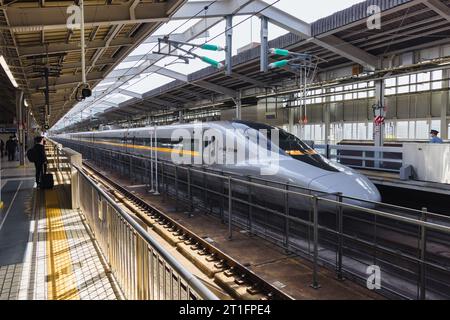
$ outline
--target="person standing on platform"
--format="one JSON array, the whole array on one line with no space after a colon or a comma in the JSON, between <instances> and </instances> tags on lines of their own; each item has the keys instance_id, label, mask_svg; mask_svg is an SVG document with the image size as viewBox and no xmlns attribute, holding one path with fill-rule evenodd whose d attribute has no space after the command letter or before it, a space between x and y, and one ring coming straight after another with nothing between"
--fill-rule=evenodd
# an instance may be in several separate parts
<instances>
[{"instance_id":1,"label":"person standing on platform","mask_svg":"<svg viewBox=\"0 0 450 320\"><path fill-rule=\"evenodd\" d=\"M436 130L431 130L430 135L431 133L431 138L430 143L437 144L443 144L443 140L442 139L438 137L439 132Z\"/></svg>"},{"instance_id":2,"label":"person standing on platform","mask_svg":"<svg viewBox=\"0 0 450 320\"><path fill-rule=\"evenodd\" d=\"M15 161L15 156L17 149L17 143L13 138L13 136L10 136L9 140L6 143L6 150L8 154L8 161Z\"/></svg>"},{"instance_id":3,"label":"person standing on platform","mask_svg":"<svg viewBox=\"0 0 450 320\"><path fill-rule=\"evenodd\" d=\"M4 154L4 150L5 146L4 142L1 138L0 141L0 150L1 158L3 158Z\"/></svg>"},{"instance_id":4,"label":"person standing on platform","mask_svg":"<svg viewBox=\"0 0 450 320\"><path fill-rule=\"evenodd\" d=\"M41 188L42 177L45 172L46 172L47 160L44 144L44 137L40 136L35 138L35 145L33 148L33 157L36 173L36 180L37 188Z\"/></svg>"}]
</instances>

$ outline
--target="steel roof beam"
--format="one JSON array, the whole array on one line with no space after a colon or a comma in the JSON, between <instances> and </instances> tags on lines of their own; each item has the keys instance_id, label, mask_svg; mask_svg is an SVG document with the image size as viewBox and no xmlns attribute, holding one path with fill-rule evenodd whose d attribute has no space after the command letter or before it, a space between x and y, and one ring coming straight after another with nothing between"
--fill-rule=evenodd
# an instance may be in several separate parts
<instances>
[{"instance_id":1,"label":"steel roof beam","mask_svg":"<svg viewBox=\"0 0 450 320\"><path fill-rule=\"evenodd\" d=\"M101 104L112 107L117 108L119 107L119 104L106 100L102 100L101 103Z\"/></svg>"},{"instance_id":2,"label":"steel roof beam","mask_svg":"<svg viewBox=\"0 0 450 320\"><path fill-rule=\"evenodd\" d=\"M445 19L450 22L450 7L438 0L423 0L423 4L430 8L431 9Z\"/></svg>"},{"instance_id":3,"label":"steel roof beam","mask_svg":"<svg viewBox=\"0 0 450 320\"><path fill-rule=\"evenodd\" d=\"M23 46L19 47L19 57L26 57L37 56L41 55L44 56L58 54L67 54L65 53L80 51L79 43L69 43L62 42L58 43L49 43L48 46ZM110 41L109 47L113 47L132 46L136 43L134 40L126 38L121 38ZM86 43L86 49L100 49L104 48L108 45L108 41L98 40L93 41Z\"/></svg>"},{"instance_id":4,"label":"steel roof beam","mask_svg":"<svg viewBox=\"0 0 450 320\"><path fill-rule=\"evenodd\" d=\"M329 35L322 38L312 38L307 40L338 54L365 67L367 69L373 71L378 67L378 58L375 56L349 43L344 41L337 37L333 35Z\"/></svg>"},{"instance_id":5,"label":"steel roof beam","mask_svg":"<svg viewBox=\"0 0 450 320\"><path fill-rule=\"evenodd\" d=\"M230 76L236 79L238 79L261 88L272 87L269 84L262 81L257 80L247 76L234 72L230 75Z\"/></svg>"},{"instance_id":6,"label":"steel roof beam","mask_svg":"<svg viewBox=\"0 0 450 320\"><path fill-rule=\"evenodd\" d=\"M193 85L210 90L211 91L219 93L228 96L232 98L236 98L237 96L237 92L233 90L210 82L204 81L197 81L195 82L190 82L189 84Z\"/></svg>"},{"instance_id":7,"label":"steel roof beam","mask_svg":"<svg viewBox=\"0 0 450 320\"><path fill-rule=\"evenodd\" d=\"M169 108L176 108L177 106L177 104L166 101L161 99L155 98L151 97L153 98L147 99L143 98L145 99L142 101L146 101L154 104L163 106Z\"/></svg>"},{"instance_id":8,"label":"steel roof beam","mask_svg":"<svg viewBox=\"0 0 450 320\"><path fill-rule=\"evenodd\" d=\"M105 80L109 80L116 79L120 78L124 76L131 76L149 74L154 73L169 77L170 78L182 81L187 82L187 75L185 75L175 71L154 65L152 65L152 62L146 61L138 67L132 68L117 69L108 74Z\"/></svg>"},{"instance_id":9,"label":"steel roof beam","mask_svg":"<svg viewBox=\"0 0 450 320\"><path fill-rule=\"evenodd\" d=\"M119 92L121 94L131 97L139 99L142 99L142 94L140 94L136 92L130 91L131 90L120 89Z\"/></svg>"},{"instance_id":10,"label":"steel roof beam","mask_svg":"<svg viewBox=\"0 0 450 320\"><path fill-rule=\"evenodd\" d=\"M100 10L97 6L84 6L85 28L91 28L101 26L106 26L126 24L162 22L168 22L170 18L167 13L169 7L167 3L147 2L141 2L136 6L135 13L135 17L130 16L129 4L118 4L102 6ZM68 16L62 6L48 7L39 7L29 8L8 6L4 8L10 21L9 29L15 32L31 32L63 29L67 29L67 22Z\"/></svg>"}]
</instances>

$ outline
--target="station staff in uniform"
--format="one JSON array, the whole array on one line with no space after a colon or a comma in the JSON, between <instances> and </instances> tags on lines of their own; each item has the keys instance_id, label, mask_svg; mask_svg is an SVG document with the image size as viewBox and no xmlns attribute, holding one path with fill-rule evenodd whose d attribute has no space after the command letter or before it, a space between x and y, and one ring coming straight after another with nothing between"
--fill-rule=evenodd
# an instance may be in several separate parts
<instances>
[{"instance_id":1,"label":"station staff in uniform","mask_svg":"<svg viewBox=\"0 0 450 320\"><path fill-rule=\"evenodd\" d=\"M443 142L443 140L442 139L438 137L439 132L436 130L431 130L430 135L431 133L431 138L430 143L437 144L442 144Z\"/></svg>"}]
</instances>

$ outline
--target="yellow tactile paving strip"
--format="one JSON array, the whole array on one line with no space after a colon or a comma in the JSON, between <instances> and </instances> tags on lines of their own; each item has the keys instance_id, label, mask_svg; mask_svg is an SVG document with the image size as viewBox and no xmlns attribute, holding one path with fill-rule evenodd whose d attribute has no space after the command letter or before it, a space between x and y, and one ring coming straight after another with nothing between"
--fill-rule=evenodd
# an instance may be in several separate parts
<instances>
[{"instance_id":1,"label":"yellow tactile paving strip","mask_svg":"<svg viewBox=\"0 0 450 320\"><path fill-rule=\"evenodd\" d=\"M80 299L72 266L69 244L66 234L62 217L62 212L60 208L57 195L55 190L47 190L45 196L48 234L47 235L47 254L48 286L48 300L76 300Z\"/></svg>"}]
</instances>

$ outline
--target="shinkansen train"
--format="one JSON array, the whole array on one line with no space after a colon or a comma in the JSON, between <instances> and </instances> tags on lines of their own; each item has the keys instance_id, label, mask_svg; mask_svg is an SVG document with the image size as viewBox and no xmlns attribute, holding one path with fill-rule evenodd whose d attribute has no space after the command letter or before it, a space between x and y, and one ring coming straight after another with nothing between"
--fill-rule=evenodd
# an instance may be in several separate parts
<instances>
[{"instance_id":1,"label":"shinkansen train","mask_svg":"<svg viewBox=\"0 0 450 320\"><path fill-rule=\"evenodd\" d=\"M209 167L243 175L254 176L277 182L287 183L325 193L334 194L341 193L346 196L362 200L343 200L352 204L367 207L374 207L370 202L381 202L381 195L375 186L368 178L352 169L327 159L319 154L312 148L295 136L281 129L258 123L242 121L221 121L196 124L180 124L168 126L150 127L134 129L115 130L65 134L57 138L76 140L83 143L94 144L99 147L147 156L157 154L158 159L182 163Z\"/></svg>"}]
</instances>

